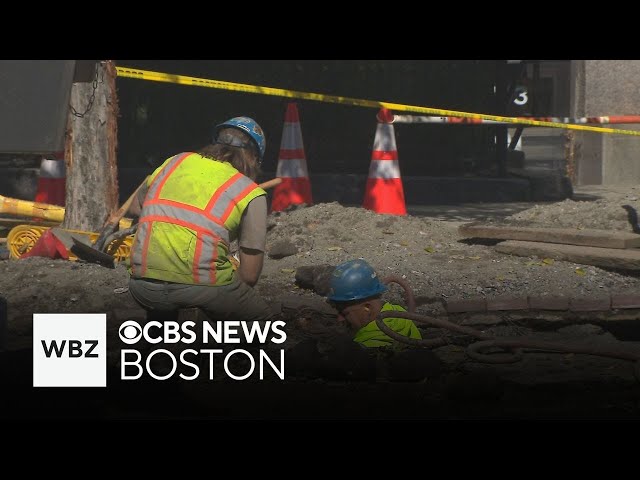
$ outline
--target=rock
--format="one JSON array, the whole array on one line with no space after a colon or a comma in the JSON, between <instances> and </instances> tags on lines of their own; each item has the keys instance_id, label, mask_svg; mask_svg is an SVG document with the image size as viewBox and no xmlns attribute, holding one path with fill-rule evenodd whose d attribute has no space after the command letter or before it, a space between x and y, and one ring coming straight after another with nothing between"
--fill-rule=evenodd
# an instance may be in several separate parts
<instances>
[{"instance_id":1,"label":"rock","mask_svg":"<svg viewBox=\"0 0 640 480\"><path fill-rule=\"evenodd\" d=\"M307 289L313 289L313 281L315 277L315 270L320 267L316 266L301 266L296 269L296 273L295 278L296 283L299 287Z\"/></svg>"},{"instance_id":2,"label":"rock","mask_svg":"<svg viewBox=\"0 0 640 480\"><path fill-rule=\"evenodd\" d=\"M278 259L283 258L294 255L298 253L298 249L294 244L287 240L280 240L271 245L269 249L268 256L273 259Z\"/></svg>"},{"instance_id":3,"label":"rock","mask_svg":"<svg viewBox=\"0 0 640 480\"><path fill-rule=\"evenodd\" d=\"M330 280L335 266L329 265L320 265L316 266L302 266L297 268L295 279L296 283L299 287L314 290L318 295L325 296L328 294L330 287Z\"/></svg>"}]
</instances>

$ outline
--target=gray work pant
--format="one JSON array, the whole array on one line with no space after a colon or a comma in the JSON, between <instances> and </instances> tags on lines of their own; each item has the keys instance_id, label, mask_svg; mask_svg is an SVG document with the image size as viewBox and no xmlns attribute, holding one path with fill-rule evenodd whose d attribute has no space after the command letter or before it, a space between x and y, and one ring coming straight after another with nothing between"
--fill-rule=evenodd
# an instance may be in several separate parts
<instances>
[{"instance_id":1,"label":"gray work pant","mask_svg":"<svg viewBox=\"0 0 640 480\"><path fill-rule=\"evenodd\" d=\"M129 291L135 300L148 312L147 320L165 321L170 319L177 320L176 314L179 309L197 307L203 310L211 321L220 321L233 320L253 322L257 321L261 323L272 319L273 313L268 304L249 286L236 277L231 284L223 286L215 286L182 284L146 279L129 278ZM182 343L162 344L161 348L168 350L177 360L184 349L191 348L197 350L204 346L201 337L196 344L189 346ZM215 344L214 347L224 350L230 350L240 347L244 349L263 348L260 343L249 344L240 328L238 333L241 344ZM151 361L151 368L158 375L168 375L172 366L166 356L159 356ZM200 356L198 362L207 362L207 356ZM201 331L202 326L197 325L195 331ZM149 350L160 347L148 345ZM219 369L222 363L218 361L216 368ZM206 365L201 363L200 367L204 369ZM240 362L245 358L240 356Z\"/></svg>"},{"instance_id":2,"label":"gray work pant","mask_svg":"<svg viewBox=\"0 0 640 480\"><path fill-rule=\"evenodd\" d=\"M246 321L269 320L274 315L268 304L258 295L254 289L242 281L236 276L231 284L222 286L194 285L166 282L149 279L130 278L129 285L129 291L138 304L150 312L163 312L176 311L181 308L200 307L211 320L242 320Z\"/></svg>"}]
</instances>

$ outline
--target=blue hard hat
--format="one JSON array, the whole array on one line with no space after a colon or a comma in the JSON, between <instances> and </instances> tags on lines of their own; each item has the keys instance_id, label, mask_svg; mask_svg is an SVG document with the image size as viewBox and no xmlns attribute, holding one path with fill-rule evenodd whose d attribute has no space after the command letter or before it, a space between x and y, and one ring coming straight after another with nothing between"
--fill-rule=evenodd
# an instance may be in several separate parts
<instances>
[{"instance_id":1,"label":"blue hard hat","mask_svg":"<svg viewBox=\"0 0 640 480\"><path fill-rule=\"evenodd\" d=\"M363 299L377 295L387 290L387 287L381 283L374 269L364 260L359 259L345 262L339 265L335 268L331 278L328 300L336 302L344 302Z\"/></svg>"},{"instance_id":2,"label":"blue hard hat","mask_svg":"<svg viewBox=\"0 0 640 480\"><path fill-rule=\"evenodd\" d=\"M259 154L259 161L263 159L266 148L266 141L264 133L261 127L252 118L246 117L234 117L218 125L214 129L214 135L213 142L215 143L217 139L219 131L225 128L237 128L250 136L258 150Z\"/></svg>"}]
</instances>

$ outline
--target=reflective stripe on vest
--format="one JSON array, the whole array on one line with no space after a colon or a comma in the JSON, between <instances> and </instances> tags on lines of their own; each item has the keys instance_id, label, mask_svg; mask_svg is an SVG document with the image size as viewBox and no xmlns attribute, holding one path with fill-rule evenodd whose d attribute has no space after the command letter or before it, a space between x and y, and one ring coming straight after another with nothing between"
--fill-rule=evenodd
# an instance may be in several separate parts
<instances>
[{"instance_id":1,"label":"reflective stripe on vest","mask_svg":"<svg viewBox=\"0 0 640 480\"><path fill-rule=\"evenodd\" d=\"M222 192L226 190L227 194L232 197L233 201L238 201L248 194L256 185L253 181L239 172L221 186L214 195L206 209L211 217L218 218L225 223L230 214L234 204L233 202L219 202L218 200Z\"/></svg>"},{"instance_id":2,"label":"reflective stripe on vest","mask_svg":"<svg viewBox=\"0 0 640 480\"><path fill-rule=\"evenodd\" d=\"M255 182L238 172L234 174L217 188L204 208L160 198L163 188L172 174L185 159L194 154L188 153L175 156L166 163L153 180L146 197L136 236L136 245L132 253L132 273L143 278L147 270L147 256L155 222L162 222L187 228L195 232L196 240L192 261L192 282L203 284L216 284L216 264L219 254L219 241L223 246L223 251L229 250L229 231L239 224L241 211L230 220L231 214L239 203L258 188ZM175 272L178 276L185 273Z\"/></svg>"},{"instance_id":3,"label":"reflective stripe on vest","mask_svg":"<svg viewBox=\"0 0 640 480\"><path fill-rule=\"evenodd\" d=\"M228 244L229 242L229 233L225 227L220 223L206 217L201 210L199 213L196 209L191 209L184 205L180 205L170 201L161 200L151 201L145 206L145 216L140 218L140 223L144 222L163 221L180 225L190 229L220 238Z\"/></svg>"},{"instance_id":4,"label":"reflective stripe on vest","mask_svg":"<svg viewBox=\"0 0 640 480\"><path fill-rule=\"evenodd\" d=\"M150 227L149 223L144 223L139 218L138 227L136 231L135 242L142 242L142 248L133 248L131 254L131 269L133 274L142 277L146 269L146 255L142 254L147 252L150 237L149 233ZM160 184L164 185L168 177L170 172L174 170L180 162L190 155L190 152L175 155L165 166L154 179L147 192L145 199L157 197L160 191ZM140 265L139 270L135 265Z\"/></svg>"},{"instance_id":5,"label":"reflective stripe on vest","mask_svg":"<svg viewBox=\"0 0 640 480\"><path fill-rule=\"evenodd\" d=\"M142 277L142 272L146 271L146 256L143 257L142 252L147 250L150 237L149 230L150 225L147 223L143 223L139 222L134 241L134 245L138 242L142 242L142 248L132 248L131 255L131 270L134 275ZM136 267L140 264L140 268Z\"/></svg>"},{"instance_id":6,"label":"reflective stripe on vest","mask_svg":"<svg viewBox=\"0 0 640 480\"><path fill-rule=\"evenodd\" d=\"M199 233L193 263L193 276L196 281L200 283L215 283L216 279L216 270L214 266L217 258L217 244L215 241L206 243Z\"/></svg>"}]
</instances>

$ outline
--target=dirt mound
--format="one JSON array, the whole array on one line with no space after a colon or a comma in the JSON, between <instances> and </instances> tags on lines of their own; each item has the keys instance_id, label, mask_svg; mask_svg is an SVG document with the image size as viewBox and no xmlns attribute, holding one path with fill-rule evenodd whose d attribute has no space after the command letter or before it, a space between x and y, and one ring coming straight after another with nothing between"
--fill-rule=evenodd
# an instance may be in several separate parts
<instances>
[{"instance_id":1,"label":"dirt mound","mask_svg":"<svg viewBox=\"0 0 640 480\"><path fill-rule=\"evenodd\" d=\"M342 206L336 203L327 203L272 216L267 247L288 240L297 246L298 253L278 260L270 259L265 262L264 274L258 287L265 296L274 297L280 292L303 295L313 294L297 289L294 280L296 268L303 265L337 264L353 258L364 258L383 276L393 274L405 278L422 301L435 309L439 301L451 298L494 297L501 295L549 295L586 296L600 294L636 292L640 282L636 277L595 267L559 261L545 263L540 259L503 255L494 251L491 244L469 243L458 235L459 222L440 221L431 218L411 216L402 217L383 215L359 208ZM631 230L616 196L614 201L584 202L565 201L543 206L537 206L506 219L525 225L559 225L557 218L564 214L567 222L574 222L596 228L603 207L617 214L615 222L619 229ZM391 294L393 300L401 301L400 292L394 290Z\"/></svg>"},{"instance_id":2,"label":"dirt mound","mask_svg":"<svg viewBox=\"0 0 640 480\"><path fill-rule=\"evenodd\" d=\"M490 244L470 243L460 237L457 230L461 222L449 222L427 217L381 215L358 207L344 207L337 203L327 203L270 215L267 248L286 242L293 246L289 253L298 252L278 259L266 257L262 277L256 289L271 302L279 302L284 295L320 299L313 291L301 288L294 282L297 267L313 265L335 265L354 258L365 258L382 276L397 275L407 279L425 311L440 309L443 301L453 298L492 297L503 295L550 295L583 296L618 293L636 293L640 284L640 280L634 275L560 261L544 263L537 258L518 257L496 253ZM39 258L0 261L0 294L8 300L9 330L24 330L18 324L30 321L32 312L102 312L117 309L133 309L138 307L126 291L128 275L124 264L111 269L85 263ZM521 224L630 230L626 212L620 205L627 204L640 208L635 187L624 190L604 192L592 201L567 200L547 205L538 205L504 219ZM392 287L388 300L404 303L401 288Z\"/></svg>"},{"instance_id":3,"label":"dirt mound","mask_svg":"<svg viewBox=\"0 0 640 480\"><path fill-rule=\"evenodd\" d=\"M637 211L640 207L640 188L632 186L625 187L589 188L590 194L577 194L575 198L544 206L537 205L525 211L509 216L505 220L526 221L536 225L545 226L604 229L611 230L632 231L628 217L628 213L622 205L629 205Z\"/></svg>"}]
</instances>

